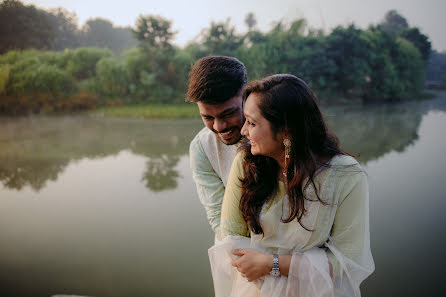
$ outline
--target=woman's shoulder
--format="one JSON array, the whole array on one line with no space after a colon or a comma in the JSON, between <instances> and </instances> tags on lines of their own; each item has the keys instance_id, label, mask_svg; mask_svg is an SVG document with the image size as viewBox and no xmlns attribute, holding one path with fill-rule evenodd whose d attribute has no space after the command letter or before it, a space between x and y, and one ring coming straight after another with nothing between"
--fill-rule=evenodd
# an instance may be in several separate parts
<instances>
[{"instance_id":1,"label":"woman's shoulder","mask_svg":"<svg viewBox=\"0 0 446 297\"><path fill-rule=\"evenodd\" d=\"M362 179L366 178L366 173L360 164L354 157L347 155L336 155L330 160L329 167L332 172L332 176L339 182L342 180L346 181L347 180L351 183L355 183Z\"/></svg>"},{"instance_id":2,"label":"woman's shoulder","mask_svg":"<svg viewBox=\"0 0 446 297\"><path fill-rule=\"evenodd\" d=\"M357 166L361 167L359 163L354 157L347 155L340 154L335 156L330 160L330 165L335 166L343 166L347 167L352 166L356 167Z\"/></svg>"}]
</instances>

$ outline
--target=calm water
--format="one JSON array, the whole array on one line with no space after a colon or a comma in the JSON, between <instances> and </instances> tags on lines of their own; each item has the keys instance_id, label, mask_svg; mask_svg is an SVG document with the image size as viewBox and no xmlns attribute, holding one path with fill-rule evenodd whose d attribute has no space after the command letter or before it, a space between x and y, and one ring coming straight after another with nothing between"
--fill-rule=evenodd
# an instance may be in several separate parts
<instances>
[{"instance_id":1,"label":"calm water","mask_svg":"<svg viewBox=\"0 0 446 297\"><path fill-rule=\"evenodd\" d=\"M203 124L198 120L167 120L109 119L80 116L67 117L39 117L15 119L0 118L0 296L49 296L57 294L73 294L103 297L114 296L214 296L207 252L213 241L213 235L197 197L189 168L188 147L190 141ZM446 93L440 93L435 100L380 106L326 107L323 113L347 150L358 155L368 172L371 192L371 241L377 270L362 286L363 296L432 296L443 293L445 257L446 194Z\"/></svg>"}]
</instances>

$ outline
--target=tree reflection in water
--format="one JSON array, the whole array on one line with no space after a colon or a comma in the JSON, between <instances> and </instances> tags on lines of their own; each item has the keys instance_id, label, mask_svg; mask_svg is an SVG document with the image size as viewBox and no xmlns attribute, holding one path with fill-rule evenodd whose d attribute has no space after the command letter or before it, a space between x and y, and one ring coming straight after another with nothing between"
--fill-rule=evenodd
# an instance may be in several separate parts
<instances>
[{"instance_id":1,"label":"tree reflection in water","mask_svg":"<svg viewBox=\"0 0 446 297\"><path fill-rule=\"evenodd\" d=\"M149 157L149 159L146 163L146 170L143 176L142 180L145 181L146 187L156 192L177 188L177 180L179 176L178 172L174 168L177 164L179 160L179 156L169 157L167 155L163 155L156 158Z\"/></svg>"},{"instance_id":2,"label":"tree reflection in water","mask_svg":"<svg viewBox=\"0 0 446 297\"><path fill-rule=\"evenodd\" d=\"M27 186L39 192L49 180L55 181L70 162L86 158L94 159L117 154L123 150L128 150L135 154L147 157L146 169L141 178L147 188L157 192L176 188L180 175L176 169L181 156L187 155L190 141L202 127L201 120L156 120L105 118L97 118L85 116L73 116L69 117L37 117L13 119L9 118L0 118L0 180L6 188L20 190ZM342 147L352 154L357 155L362 163L378 158L384 154L393 151L403 151L418 139L417 131L424 114L433 109L446 110L445 94L441 93L433 100L401 103L389 105L375 105L323 107L323 111L328 121L329 125L340 138Z\"/></svg>"},{"instance_id":3,"label":"tree reflection in water","mask_svg":"<svg viewBox=\"0 0 446 297\"><path fill-rule=\"evenodd\" d=\"M147 157L146 169L143 174L142 179L150 190L159 191L176 188L179 174L175 169L181 156L187 154L190 141L202 126L201 120L154 120L106 118L97 118L85 116L73 116L69 117L36 117L15 119L11 118L0 119L0 180L6 188L20 190L29 185L34 191L39 191L45 187L47 181L57 179L67 166L71 162L87 158L94 159L117 154L121 151L128 150L135 154Z\"/></svg>"}]
</instances>

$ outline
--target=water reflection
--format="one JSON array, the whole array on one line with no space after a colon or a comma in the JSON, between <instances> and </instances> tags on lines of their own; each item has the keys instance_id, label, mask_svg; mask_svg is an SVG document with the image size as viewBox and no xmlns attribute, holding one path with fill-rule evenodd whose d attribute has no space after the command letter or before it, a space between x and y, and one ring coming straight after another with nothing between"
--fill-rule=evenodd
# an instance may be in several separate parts
<instances>
[{"instance_id":1,"label":"water reflection","mask_svg":"<svg viewBox=\"0 0 446 297\"><path fill-rule=\"evenodd\" d=\"M161 156L156 158L150 157L146 164L147 169L144 174L142 179L145 183L146 187L153 191L157 192L169 189L173 189L177 187L177 179L180 175L174 168L177 164L179 160L179 156L170 157L165 154Z\"/></svg>"},{"instance_id":2,"label":"water reflection","mask_svg":"<svg viewBox=\"0 0 446 297\"><path fill-rule=\"evenodd\" d=\"M27 186L39 192L48 181L55 181L70 162L86 158L93 159L116 154L124 150L128 150L135 154L147 157L146 169L141 179L149 190L160 191L176 188L180 176L175 168L180 157L187 154L189 142L203 124L198 120L159 120L94 118L85 116L75 117L37 117L17 119L0 119L0 180L6 188L20 190ZM423 114L432 109L446 110L443 100L434 100L427 102L416 102L379 106L359 106L325 107L323 109L330 126L340 138L342 146L348 151L358 156L361 162L366 163L392 151L402 152L418 139L417 131Z\"/></svg>"},{"instance_id":3,"label":"water reflection","mask_svg":"<svg viewBox=\"0 0 446 297\"><path fill-rule=\"evenodd\" d=\"M179 174L175 169L180 156L187 154L190 141L203 124L198 120L151 120L119 119L107 119L77 116L79 117L40 117L16 119L0 119L0 180L6 188L20 190L29 185L34 191L40 191L49 180L56 180L70 162L86 158L93 159L116 154L124 150L147 157L146 170L141 178L150 190L159 191L176 188Z\"/></svg>"}]
</instances>

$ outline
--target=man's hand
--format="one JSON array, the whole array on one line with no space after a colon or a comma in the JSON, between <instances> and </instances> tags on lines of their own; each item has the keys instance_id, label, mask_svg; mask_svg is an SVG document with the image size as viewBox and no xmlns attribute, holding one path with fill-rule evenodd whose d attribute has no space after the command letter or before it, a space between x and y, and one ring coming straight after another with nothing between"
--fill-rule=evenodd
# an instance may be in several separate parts
<instances>
[{"instance_id":1,"label":"man's hand","mask_svg":"<svg viewBox=\"0 0 446 297\"><path fill-rule=\"evenodd\" d=\"M232 260L232 265L240 272L242 276L246 278L251 282L256 280L264 276L269 274L272 268L273 264L273 256L269 254L265 254L260 252L253 249L235 249L231 252L235 255L241 257L235 260Z\"/></svg>"}]
</instances>

